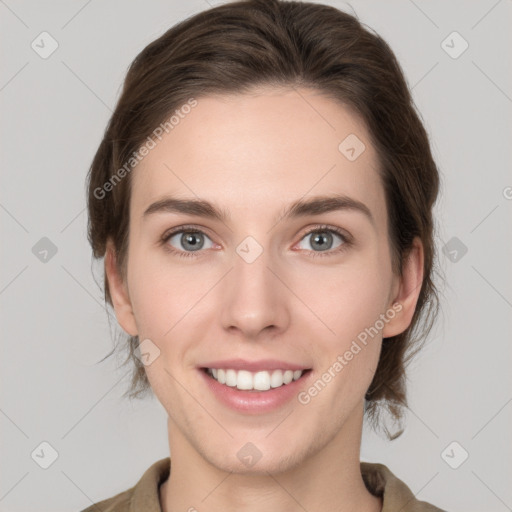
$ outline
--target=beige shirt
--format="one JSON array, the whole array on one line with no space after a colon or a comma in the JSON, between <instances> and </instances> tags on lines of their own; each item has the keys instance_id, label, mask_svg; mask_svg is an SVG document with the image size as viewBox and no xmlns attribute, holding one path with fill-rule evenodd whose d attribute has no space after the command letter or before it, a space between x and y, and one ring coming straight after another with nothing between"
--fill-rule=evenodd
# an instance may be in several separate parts
<instances>
[{"instance_id":1,"label":"beige shirt","mask_svg":"<svg viewBox=\"0 0 512 512\"><path fill-rule=\"evenodd\" d=\"M108 499L98 502L80 512L161 512L159 497L159 486L168 478L170 471L170 457L158 461L148 468L135 486ZM374 463L361 462L361 471L367 488L375 495L382 496L383 500L382 512L443 512L442 510L423 501L418 501L408 487L391 472L385 465Z\"/></svg>"}]
</instances>

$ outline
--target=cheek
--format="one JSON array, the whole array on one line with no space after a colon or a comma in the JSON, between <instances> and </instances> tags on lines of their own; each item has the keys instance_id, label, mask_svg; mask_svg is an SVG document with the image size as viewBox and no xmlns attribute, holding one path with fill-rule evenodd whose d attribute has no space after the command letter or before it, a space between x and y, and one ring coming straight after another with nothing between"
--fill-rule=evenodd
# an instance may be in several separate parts
<instances>
[{"instance_id":1,"label":"cheek","mask_svg":"<svg viewBox=\"0 0 512 512\"><path fill-rule=\"evenodd\" d=\"M185 357L186 348L190 348L190 341L187 341L187 347L180 340L190 339L190 334L199 330L202 323L209 321L221 305L213 289L218 281L222 269L203 263L181 263L162 249L151 251L142 249L135 251L130 262L129 277L130 298L140 335L153 341L165 355L176 363Z\"/></svg>"},{"instance_id":2,"label":"cheek","mask_svg":"<svg viewBox=\"0 0 512 512\"><path fill-rule=\"evenodd\" d=\"M318 316L330 330L325 330L326 334L323 338L328 340L330 331L332 340L337 340L338 345L342 346L353 339L366 328L373 326L378 319L380 314L385 312L391 279L391 270L388 266L386 261L380 260L377 254L371 254L357 260L355 258L345 265L330 268L322 273L312 272L308 280L303 280L301 296L308 297L304 301Z\"/></svg>"},{"instance_id":3,"label":"cheek","mask_svg":"<svg viewBox=\"0 0 512 512\"><path fill-rule=\"evenodd\" d=\"M185 312L185 307L188 302L187 296L190 292L190 279L187 287L185 275L181 276L174 268L159 255L150 253L149 250L135 250L130 255L130 262L128 276L131 303L140 333L147 338L161 340Z\"/></svg>"},{"instance_id":4,"label":"cheek","mask_svg":"<svg viewBox=\"0 0 512 512\"><path fill-rule=\"evenodd\" d=\"M319 343L316 348L317 360L321 362L322 381L333 383L324 399L336 411L342 416L362 399L374 376L379 359L382 339L382 327L379 316L385 312L387 293L387 276L385 267L380 266L377 261L369 262L367 259L365 265L348 266L330 279L325 281L324 293L316 293L316 308L323 313L319 315L334 333L325 330L326 334L318 338Z\"/></svg>"}]
</instances>

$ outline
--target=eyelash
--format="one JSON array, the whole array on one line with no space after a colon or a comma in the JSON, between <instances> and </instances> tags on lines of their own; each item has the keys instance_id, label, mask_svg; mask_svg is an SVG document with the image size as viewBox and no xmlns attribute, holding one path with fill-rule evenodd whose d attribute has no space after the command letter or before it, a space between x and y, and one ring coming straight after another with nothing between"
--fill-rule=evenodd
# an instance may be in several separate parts
<instances>
[{"instance_id":1,"label":"eyelash","mask_svg":"<svg viewBox=\"0 0 512 512\"><path fill-rule=\"evenodd\" d=\"M302 235L301 239L313 233L320 232L332 232L339 236L344 241L337 249L326 251L307 251L312 253L312 257L323 257L330 256L341 253L352 245L352 240L343 232L339 229L326 225L318 225ZM205 232L193 226L185 225L165 233L162 237L160 242L164 247L164 249L174 255L185 258L196 257L196 253L201 253L204 251L180 251L173 248L167 243L170 238L176 234L181 233L200 233L208 236Z\"/></svg>"}]
</instances>

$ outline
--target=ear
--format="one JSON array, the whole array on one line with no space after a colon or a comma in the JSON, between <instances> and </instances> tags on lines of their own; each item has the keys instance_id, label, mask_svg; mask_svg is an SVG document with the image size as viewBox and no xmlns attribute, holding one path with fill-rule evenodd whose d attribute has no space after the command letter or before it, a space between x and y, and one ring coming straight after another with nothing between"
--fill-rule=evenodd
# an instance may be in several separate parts
<instances>
[{"instance_id":1,"label":"ear","mask_svg":"<svg viewBox=\"0 0 512 512\"><path fill-rule=\"evenodd\" d=\"M127 287L122 278L117 268L116 259L116 253L111 240L108 239L104 262L106 275L108 280L109 288L117 320L125 332L135 337L138 333L130 299L128 294Z\"/></svg>"},{"instance_id":2,"label":"ear","mask_svg":"<svg viewBox=\"0 0 512 512\"><path fill-rule=\"evenodd\" d=\"M403 263L402 276L396 278L395 290L398 289L388 307L392 307L396 311L396 315L385 326L382 332L383 338L395 336L405 331L409 326L413 317L423 281L423 276L424 254L423 245L420 238L416 237L413 241L413 245L407 257Z\"/></svg>"}]
</instances>

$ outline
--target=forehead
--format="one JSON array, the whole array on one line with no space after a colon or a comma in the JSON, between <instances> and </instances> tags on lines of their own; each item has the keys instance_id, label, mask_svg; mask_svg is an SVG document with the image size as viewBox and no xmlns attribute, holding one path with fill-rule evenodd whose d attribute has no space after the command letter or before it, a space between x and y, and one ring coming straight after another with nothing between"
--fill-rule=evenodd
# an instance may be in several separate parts
<instances>
[{"instance_id":1,"label":"forehead","mask_svg":"<svg viewBox=\"0 0 512 512\"><path fill-rule=\"evenodd\" d=\"M272 214L284 204L305 196L335 193L347 195L368 205L376 219L385 214L383 190L377 171L377 155L369 140L369 134L361 118L345 106L310 89L262 89L249 94L209 96L197 99L197 105L179 118L179 122L163 137L133 171L132 181L131 215L139 219L147 205L167 195L203 198L237 212L264 211Z\"/></svg>"}]
</instances>

